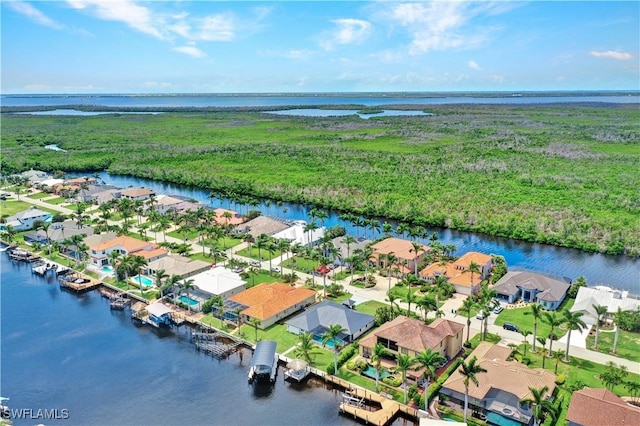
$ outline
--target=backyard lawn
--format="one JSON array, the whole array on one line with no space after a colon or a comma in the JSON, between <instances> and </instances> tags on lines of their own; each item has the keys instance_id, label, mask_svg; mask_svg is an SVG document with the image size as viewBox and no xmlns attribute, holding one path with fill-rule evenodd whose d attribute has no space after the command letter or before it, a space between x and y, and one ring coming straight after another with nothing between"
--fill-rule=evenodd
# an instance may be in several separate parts
<instances>
[{"instance_id":1,"label":"backyard lawn","mask_svg":"<svg viewBox=\"0 0 640 426\"><path fill-rule=\"evenodd\" d=\"M375 316L377 308L388 306L388 305L378 301L370 300L371 301L364 302L360 304L356 305L355 310L370 315Z\"/></svg>"},{"instance_id":2,"label":"backyard lawn","mask_svg":"<svg viewBox=\"0 0 640 426\"><path fill-rule=\"evenodd\" d=\"M59 197L55 198L46 200L43 201L49 204L58 205L63 203L67 201L67 199L63 197Z\"/></svg>"},{"instance_id":3,"label":"backyard lawn","mask_svg":"<svg viewBox=\"0 0 640 426\"><path fill-rule=\"evenodd\" d=\"M0 203L0 215L5 217L12 216L18 213L28 209L33 206L33 205L25 201L11 200L5 200ZM41 210L49 212L55 215L56 211L47 208L37 207Z\"/></svg>"},{"instance_id":4,"label":"backyard lawn","mask_svg":"<svg viewBox=\"0 0 640 426\"><path fill-rule=\"evenodd\" d=\"M640 333L636 333L620 330L617 346L617 356L636 362L640 362L640 354L639 350L640 346ZM597 351L608 354L612 354L613 345L615 333L612 331L603 331L601 328L598 339L598 347ZM587 336L586 345L587 349L592 349L595 338L595 336Z\"/></svg>"},{"instance_id":5,"label":"backyard lawn","mask_svg":"<svg viewBox=\"0 0 640 426\"><path fill-rule=\"evenodd\" d=\"M298 343L298 336L291 333L286 330L286 326L283 324L276 324L264 330L257 328L257 334L258 340L272 340L277 342L277 353L283 353ZM251 324L243 324L241 327L240 332L244 339L255 344L256 330Z\"/></svg>"},{"instance_id":6,"label":"backyard lawn","mask_svg":"<svg viewBox=\"0 0 640 426\"><path fill-rule=\"evenodd\" d=\"M504 309L498 316L495 321L495 325L503 325L506 321L517 325L522 330L527 330L533 333L533 318L530 306L520 308ZM544 314L538 319L537 328L537 337L547 337L551 331L549 326L544 320ZM575 301L574 299L567 298L556 312L560 315L563 309L570 309ZM566 328L563 324L558 331L558 339L566 333ZM552 312L550 311L543 311L543 312Z\"/></svg>"}]
</instances>

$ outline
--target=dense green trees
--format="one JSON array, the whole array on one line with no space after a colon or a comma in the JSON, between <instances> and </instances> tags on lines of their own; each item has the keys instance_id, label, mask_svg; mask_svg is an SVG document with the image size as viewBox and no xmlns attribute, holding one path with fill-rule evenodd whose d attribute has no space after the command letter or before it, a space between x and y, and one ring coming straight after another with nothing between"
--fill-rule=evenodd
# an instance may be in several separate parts
<instances>
[{"instance_id":1,"label":"dense green trees","mask_svg":"<svg viewBox=\"0 0 640 426\"><path fill-rule=\"evenodd\" d=\"M3 153L0 165L4 174L36 167L47 170L86 171L102 170L198 186L221 196L242 195L303 203L353 213L362 219L364 233L374 237L384 230L369 226L366 218L383 217L421 226L441 226L613 254L640 255L640 231L634 224L640 212L640 196L634 189L640 186L639 162L640 111L632 106L530 106L445 105L429 107L434 116L388 117L363 120L357 117L299 118L233 111L169 113L155 115L35 116L3 114ZM43 147L53 142L68 152L49 151Z\"/></svg>"}]
</instances>

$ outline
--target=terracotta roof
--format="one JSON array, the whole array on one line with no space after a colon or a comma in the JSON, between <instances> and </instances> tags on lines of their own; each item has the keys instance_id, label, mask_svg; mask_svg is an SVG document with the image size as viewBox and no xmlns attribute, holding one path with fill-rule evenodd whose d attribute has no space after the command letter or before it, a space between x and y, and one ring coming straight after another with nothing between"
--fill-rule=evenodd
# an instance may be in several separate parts
<instances>
[{"instance_id":1,"label":"terracotta roof","mask_svg":"<svg viewBox=\"0 0 640 426\"><path fill-rule=\"evenodd\" d=\"M378 337L390 340L396 342L399 347L406 348L413 351L420 352L428 348L434 349L439 347L440 343L448 336L454 336L460 331L464 329L464 324L455 322L441 318L436 320L428 325L422 321L402 316L398 316L393 320L384 324L365 338L361 340L360 344L365 347L373 347L377 342Z\"/></svg>"},{"instance_id":2,"label":"terracotta roof","mask_svg":"<svg viewBox=\"0 0 640 426\"><path fill-rule=\"evenodd\" d=\"M151 195L156 193L152 190L147 188L127 188L129 189L122 190L121 193L124 196L133 197L137 197L145 195Z\"/></svg>"},{"instance_id":3,"label":"terracotta roof","mask_svg":"<svg viewBox=\"0 0 640 426\"><path fill-rule=\"evenodd\" d=\"M128 252L136 251L152 245L151 243L136 239L131 237L125 236L120 236L107 241L102 242L90 247L91 250L97 251L101 251L110 249L118 246L124 248Z\"/></svg>"},{"instance_id":4,"label":"terracotta roof","mask_svg":"<svg viewBox=\"0 0 640 426\"><path fill-rule=\"evenodd\" d=\"M371 246L374 252L374 256L382 254L387 254L392 253L399 258L403 259L412 260L416 258L416 253L413 249L412 241L391 237L383 240ZM427 252L431 250L430 246L422 245L424 252ZM424 254L421 250L418 255L422 256Z\"/></svg>"},{"instance_id":5,"label":"terracotta roof","mask_svg":"<svg viewBox=\"0 0 640 426\"><path fill-rule=\"evenodd\" d=\"M529 387L537 389L547 386L549 391L544 395L550 395L556 387L555 382L556 376L548 371L538 368L532 369L516 361L507 361L505 356L512 352L509 348L501 349L491 347L496 345L486 342L481 342L475 350L471 353L467 359L477 357L477 364L488 371L476 375L478 386L469 385L469 396L482 401L492 389L500 390L514 395L520 400L532 397ZM444 384L443 388L465 394L464 377L458 368Z\"/></svg>"},{"instance_id":6,"label":"terracotta roof","mask_svg":"<svg viewBox=\"0 0 640 426\"><path fill-rule=\"evenodd\" d=\"M93 177L78 177L80 178L75 178L69 179L64 182L65 185L74 186L79 186L84 184L88 184L95 183L96 181L97 180Z\"/></svg>"},{"instance_id":7,"label":"terracotta roof","mask_svg":"<svg viewBox=\"0 0 640 426\"><path fill-rule=\"evenodd\" d=\"M221 208L218 208L213 211L216 213L215 220L218 224L226 224L235 225L240 224L244 222L244 218L234 211ZM228 219L222 216L226 212L231 213L231 218Z\"/></svg>"},{"instance_id":8,"label":"terracotta roof","mask_svg":"<svg viewBox=\"0 0 640 426\"><path fill-rule=\"evenodd\" d=\"M467 270L472 261L480 266L481 266L493 261L492 257L483 253L477 252L467 252L462 256L455 261L454 264Z\"/></svg>"},{"instance_id":9,"label":"terracotta roof","mask_svg":"<svg viewBox=\"0 0 640 426\"><path fill-rule=\"evenodd\" d=\"M573 393L566 417L568 421L584 426L605 426L614 425L618 426L627 425L640 425L640 409L629 405L622 399L606 389L594 389L586 388Z\"/></svg>"},{"instance_id":10,"label":"terracotta roof","mask_svg":"<svg viewBox=\"0 0 640 426\"><path fill-rule=\"evenodd\" d=\"M144 257L145 259L149 259L166 255L170 252L166 249L162 248L156 248L149 250L145 249L132 252L133 255L136 255Z\"/></svg>"},{"instance_id":11,"label":"terracotta roof","mask_svg":"<svg viewBox=\"0 0 640 426\"><path fill-rule=\"evenodd\" d=\"M456 285L467 287L471 285L472 274L456 267L455 263L449 263L445 264L437 263L432 263L420 271L420 275L426 277L436 277L440 275L443 275L447 277L449 283ZM482 282L481 274L475 273L473 275L473 285L476 286Z\"/></svg>"},{"instance_id":12,"label":"terracotta roof","mask_svg":"<svg viewBox=\"0 0 640 426\"><path fill-rule=\"evenodd\" d=\"M316 292L310 289L293 287L289 285L280 283L263 283L232 296L228 299L249 307L241 312L248 316L262 320L270 318L278 313L283 311L312 297L315 298Z\"/></svg>"}]
</instances>

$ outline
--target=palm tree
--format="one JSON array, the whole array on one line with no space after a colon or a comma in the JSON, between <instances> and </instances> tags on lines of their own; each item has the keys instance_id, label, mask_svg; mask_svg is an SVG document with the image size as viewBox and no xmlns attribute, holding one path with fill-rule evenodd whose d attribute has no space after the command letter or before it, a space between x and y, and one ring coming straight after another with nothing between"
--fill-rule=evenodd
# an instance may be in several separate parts
<instances>
[{"instance_id":1,"label":"palm tree","mask_svg":"<svg viewBox=\"0 0 640 426\"><path fill-rule=\"evenodd\" d=\"M473 356L468 362L462 362L460 366L460 372L464 378L463 383L465 387L464 412L464 419L463 421L466 425L467 421L468 402L469 392L469 385L472 381L476 386L480 386L476 375L483 372L487 372L487 370L480 366L477 362L477 357Z\"/></svg>"},{"instance_id":2,"label":"palm tree","mask_svg":"<svg viewBox=\"0 0 640 426\"><path fill-rule=\"evenodd\" d=\"M350 246L357 241L354 237L350 235L346 235L341 241L346 245L347 249L347 258L351 256L350 251Z\"/></svg>"},{"instance_id":3,"label":"palm tree","mask_svg":"<svg viewBox=\"0 0 640 426\"><path fill-rule=\"evenodd\" d=\"M130 266L133 271L137 272L138 280L140 291L141 296L145 295L144 294L144 286L142 282L141 271L142 268L147 265L147 261L144 257L137 255L133 255L132 260Z\"/></svg>"},{"instance_id":4,"label":"palm tree","mask_svg":"<svg viewBox=\"0 0 640 426\"><path fill-rule=\"evenodd\" d=\"M526 356L526 353L528 344L527 337L532 334L531 331L522 329L521 331L520 329L520 334L522 334L524 339L524 348L523 361Z\"/></svg>"},{"instance_id":5,"label":"palm tree","mask_svg":"<svg viewBox=\"0 0 640 426\"><path fill-rule=\"evenodd\" d=\"M164 292L170 288L172 288L177 284L178 284L181 278L179 275L172 274L165 282L163 286L160 289L160 299L162 299L164 295ZM174 302L175 300L175 292L174 294Z\"/></svg>"},{"instance_id":6,"label":"palm tree","mask_svg":"<svg viewBox=\"0 0 640 426\"><path fill-rule=\"evenodd\" d=\"M625 387L629 392L632 398L632 402L636 404L637 405L639 401L638 402L638 397L640 394L640 382L634 381L630 381L625 383Z\"/></svg>"},{"instance_id":7,"label":"palm tree","mask_svg":"<svg viewBox=\"0 0 640 426\"><path fill-rule=\"evenodd\" d=\"M416 356L416 362L424 368L423 376L426 382L424 387L425 391L425 411L428 411L429 407L428 400L428 389L430 380L436 380L436 370L446 359L437 351L430 348L426 348Z\"/></svg>"},{"instance_id":8,"label":"palm tree","mask_svg":"<svg viewBox=\"0 0 640 426\"><path fill-rule=\"evenodd\" d=\"M545 366L545 363L546 359L547 351L546 347L545 347L547 339L544 337L537 337L536 341L537 340L542 346L541 348L542 354L542 367L544 370Z\"/></svg>"},{"instance_id":9,"label":"palm tree","mask_svg":"<svg viewBox=\"0 0 640 426\"><path fill-rule=\"evenodd\" d=\"M187 304L188 310L190 313L190 308L191 304L189 303L190 301L190 295L189 291L194 287L194 282L193 278L188 280L184 280L181 286L182 289L186 291L187 299Z\"/></svg>"},{"instance_id":10,"label":"palm tree","mask_svg":"<svg viewBox=\"0 0 640 426\"><path fill-rule=\"evenodd\" d=\"M568 308L563 311L564 322L567 326L568 330L566 348L564 361L569 363L569 353L571 333L574 330L581 331L588 326L586 324L581 318L583 312L570 312ZM604 310L606 314L606 306Z\"/></svg>"},{"instance_id":11,"label":"palm tree","mask_svg":"<svg viewBox=\"0 0 640 426\"><path fill-rule=\"evenodd\" d=\"M423 310L425 322L427 319L428 312L432 310L437 312L438 308L437 300L427 294L420 299L415 303Z\"/></svg>"},{"instance_id":12,"label":"palm tree","mask_svg":"<svg viewBox=\"0 0 640 426\"><path fill-rule=\"evenodd\" d=\"M379 390L379 379L381 372L381 358L384 356L391 356L391 352L380 343L376 343L373 348L371 359L374 365L376 372L376 392L380 391Z\"/></svg>"},{"instance_id":13,"label":"palm tree","mask_svg":"<svg viewBox=\"0 0 640 426\"><path fill-rule=\"evenodd\" d=\"M612 351L613 354L616 354L619 335L620 324L622 319L623 312L621 308L619 306L614 314L613 313L615 325L615 330L613 346Z\"/></svg>"},{"instance_id":14,"label":"palm tree","mask_svg":"<svg viewBox=\"0 0 640 426\"><path fill-rule=\"evenodd\" d=\"M71 236L69 239L70 245L71 245L75 246L74 255L76 262L76 267L80 266L79 265L81 254L81 247L84 243L84 239L86 236L86 234L78 234Z\"/></svg>"},{"instance_id":15,"label":"palm tree","mask_svg":"<svg viewBox=\"0 0 640 426\"><path fill-rule=\"evenodd\" d=\"M537 330L537 323L540 318L541 318L542 314L542 308L539 304L535 303L531 306L531 310L533 318L533 342L531 352L534 353L536 352Z\"/></svg>"},{"instance_id":16,"label":"palm tree","mask_svg":"<svg viewBox=\"0 0 640 426\"><path fill-rule=\"evenodd\" d=\"M46 239L48 247L48 253L50 257L51 255L51 249L52 245L50 240L49 239L49 229L52 223L48 222L40 221L39 226L36 228L45 232Z\"/></svg>"},{"instance_id":17,"label":"palm tree","mask_svg":"<svg viewBox=\"0 0 640 426\"><path fill-rule=\"evenodd\" d=\"M527 403L533 406L533 416L535 425L540 425L546 416L546 414L551 415L555 422L557 416L557 412L551 401L547 400L545 396L549 389L547 385L539 390L533 387L529 387L531 394L531 398L527 398L520 401L522 403Z\"/></svg>"},{"instance_id":18,"label":"palm tree","mask_svg":"<svg viewBox=\"0 0 640 426\"><path fill-rule=\"evenodd\" d=\"M481 272L480 267L481 266L474 262L470 262L468 269L464 271L471 274L471 279L470 285L470 290L473 294L474 282L473 278L475 273L480 274Z\"/></svg>"},{"instance_id":19,"label":"palm tree","mask_svg":"<svg viewBox=\"0 0 640 426\"><path fill-rule=\"evenodd\" d=\"M315 345L313 340L313 336L311 332L304 332L300 334L299 333L298 338L299 342L294 351L297 357L302 357L306 362L310 363L312 362L311 357L312 354L315 354Z\"/></svg>"},{"instance_id":20,"label":"palm tree","mask_svg":"<svg viewBox=\"0 0 640 426\"><path fill-rule=\"evenodd\" d=\"M545 312L545 321L549 324L551 328L549 334L550 345L549 348L549 353L553 353L552 344L555 339L556 341L556 336L554 332L557 328L565 322L563 318L559 317L554 311L553 313Z\"/></svg>"},{"instance_id":21,"label":"palm tree","mask_svg":"<svg viewBox=\"0 0 640 426\"><path fill-rule=\"evenodd\" d=\"M158 289L160 289L160 298L162 298L162 294L163 280L170 277L169 276L164 269L157 269L155 273L154 278L155 284Z\"/></svg>"},{"instance_id":22,"label":"palm tree","mask_svg":"<svg viewBox=\"0 0 640 426\"><path fill-rule=\"evenodd\" d=\"M388 277L388 290L390 293L391 289L391 272L392 266L398 259L393 252L391 252L385 255Z\"/></svg>"},{"instance_id":23,"label":"palm tree","mask_svg":"<svg viewBox=\"0 0 640 426\"><path fill-rule=\"evenodd\" d=\"M303 231L305 233L308 235L308 247L311 247L312 240L313 236L313 232L319 228L318 224L314 221L311 221L304 226Z\"/></svg>"},{"instance_id":24,"label":"palm tree","mask_svg":"<svg viewBox=\"0 0 640 426\"><path fill-rule=\"evenodd\" d=\"M467 320L467 335L466 342L468 342L470 338L470 332L471 320L472 310L476 307L475 302L470 298L472 297L467 297L463 302L461 307L457 310L462 312L466 316Z\"/></svg>"},{"instance_id":25,"label":"palm tree","mask_svg":"<svg viewBox=\"0 0 640 426\"><path fill-rule=\"evenodd\" d=\"M416 241L412 241L411 243L412 247L409 251L415 253L414 268L414 273L417 278L418 276L418 263L419 252L424 252L425 250L423 244L420 243Z\"/></svg>"},{"instance_id":26,"label":"palm tree","mask_svg":"<svg viewBox=\"0 0 640 426\"><path fill-rule=\"evenodd\" d=\"M334 375L338 375L337 364L337 356L340 350L341 345L338 341L337 337L346 330L339 324L333 324L328 326L328 330L322 335L323 346L332 341L333 345L334 359Z\"/></svg>"},{"instance_id":27,"label":"palm tree","mask_svg":"<svg viewBox=\"0 0 640 426\"><path fill-rule=\"evenodd\" d=\"M556 374L557 376L558 364L561 357L565 356L566 353L565 350L561 349L556 349L555 353L554 351L555 365L554 374Z\"/></svg>"},{"instance_id":28,"label":"palm tree","mask_svg":"<svg viewBox=\"0 0 640 426\"><path fill-rule=\"evenodd\" d=\"M261 323L261 322L259 319L252 317L249 322L254 328L255 332L255 340L257 343L258 339L258 328Z\"/></svg>"},{"instance_id":29,"label":"palm tree","mask_svg":"<svg viewBox=\"0 0 640 426\"><path fill-rule=\"evenodd\" d=\"M599 331L600 325L602 318L607 312L608 308L604 305L599 305L593 304L592 306L594 309L596 313L597 317L596 328L596 332L594 342L593 349L597 349L599 335Z\"/></svg>"},{"instance_id":30,"label":"palm tree","mask_svg":"<svg viewBox=\"0 0 640 426\"><path fill-rule=\"evenodd\" d=\"M416 364L417 360L408 354L404 354L398 353L396 357L397 362L396 371L400 371L402 376L402 381L404 392L404 404L408 403L407 402L407 386L406 382L407 372L410 369Z\"/></svg>"},{"instance_id":31,"label":"palm tree","mask_svg":"<svg viewBox=\"0 0 640 426\"><path fill-rule=\"evenodd\" d=\"M395 318L395 317L393 313L393 307L394 305L398 306L398 311L400 311L400 307L399 306L396 302L399 298L400 297L391 292L388 292L387 295L388 299L386 299L390 302L390 306L391 318ZM399 316L400 312L398 312Z\"/></svg>"},{"instance_id":32,"label":"palm tree","mask_svg":"<svg viewBox=\"0 0 640 426\"><path fill-rule=\"evenodd\" d=\"M418 298L415 293L411 291L411 288L408 288L408 291L405 299L408 304L407 315L407 317L411 318L411 305L413 302L417 302Z\"/></svg>"},{"instance_id":33,"label":"palm tree","mask_svg":"<svg viewBox=\"0 0 640 426\"><path fill-rule=\"evenodd\" d=\"M290 241L286 239L279 239L277 242L277 248L280 252L280 277L282 278L283 274L283 270L282 266L283 262L283 256L284 254L289 252L291 245Z\"/></svg>"}]
</instances>

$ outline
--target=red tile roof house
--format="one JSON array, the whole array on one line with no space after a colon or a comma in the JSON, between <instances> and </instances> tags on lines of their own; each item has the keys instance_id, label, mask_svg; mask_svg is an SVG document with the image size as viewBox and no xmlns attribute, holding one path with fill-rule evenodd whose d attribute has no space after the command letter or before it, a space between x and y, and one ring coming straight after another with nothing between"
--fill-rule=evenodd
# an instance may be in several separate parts
<instances>
[{"instance_id":1,"label":"red tile roof house","mask_svg":"<svg viewBox=\"0 0 640 426\"><path fill-rule=\"evenodd\" d=\"M150 197L156 193L152 190L147 188L127 188L120 192L122 198L126 198L132 200L144 200Z\"/></svg>"},{"instance_id":2,"label":"red tile roof house","mask_svg":"<svg viewBox=\"0 0 640 426\"><path fill-rule=\"evenodd\" d=\"M416 263L419 265L427 252L431 250L430 246L422 245L422 250L415 251L411 241L392 237L383 240L370 246L373 251L370 261L374 262L379 268L388 268L386 259L386 255L391 254L395 255L398 259L392 267L392 275L395 268L399 269L399 276L404 276L415 271Z\"/></svg>"},{"instance_id":3,"label":"red tile roof house","mask_svg":"<svg viewBox=\"0 0 640 426\"><path fill-rule=\"evenodd\" d=\"M165 256L169 253L165 248L160 248L154 243L147 242L126 236L121 236L90 246L90 257L92 266L99 267L109 264L109 256L111 252L116 251L125 255L129 254L142 256L149 262L159 259Z\"/></svg>"},{"instance_id":4,"label":"red tile roof house","mask_svg":"<svg viewBox=\"0 0 640 426\"><path fill-rule=\"evenodd\" d=\"M585 388L581 390L573 392L570 404L566 416L569 426L620 426L631 425L635 426L640 425L640 408L628 404L621 398L606 389L597 389Z\"/></svg>"},{"instance_id":5,"label":"red tile roof house","mask_svg":"<svg viewBox=\"0 0 640 426\"><path fill-rule=\"evenodd\" d=\"M538 368L533 369L515 361L506 361L512 352L511 348L495 345L488 342L481 342L466 360L477 357L477 364L488 371L476 374L478 386L473 383L469 384L469 412L478 411L485 415L489 424L512 424L516 422L531 424L533 412L529 404L521 404L520 400L532 398L530 388L540 389L547 385L548 389L544 394L544 398L550 398L556 387L555 382L556 376L549 371ZM458 367L444 383L440 393L447 396L452 402L459 404L463 409L465 394L464 378Z\"/></svg>"},{"instance_id":6,"label":"red tile roof house","mask_svg":"<svg viewBox=\"0 0 640 426\"><path fill-rule=\"evenodd\" d=\"M214 209L216 215L215 218L216 223L220 225L234 225L232 226L238 225L244 223L245 219L238 213L234 211L221 208ZM229 217L224 217L227 212Z\"/></svg>"},{"instance_id":7,"label":"red tile roof house","mask_svg":"<svg viewBox=\"0 0 640 426\"><path fill-rule=\"evenodd\" d=\"M244 309L240 312L243 322L249 322L253 318L260 320L259 328L264 329L285 318L292 314L301 310L305 307L315 303L317 294L314 290L298 287L293 287L289 285L275 282L277 283L264 283L241 292L230 297L229 300L238 304Z\"/></svg>"},{"instance_id":8,"label":"red tile roof house","mask_svg":"<svg viewBox=\"0 0 640 426\"><path fill-rule=\"evenodd\" d=\"M445 276L448 282L454 286L457 293L468 295L474 294L479 290L481 282L490 275L493 261L492 256L477 252L468 252L459 258L454 262L444 264L438 263L432 263L419 272L420 277L424 280L432 282L439 276ZM480 273L471 274L468 270L472 262L479 266Z\"/></svg>"},{"instance_id":9,"label":"red tile roof house","mask_svg":"<svg viewBox=\"0 0 640 426\"><path fill-rule=\"evenodd\" d=\"M408 354L414 357L427 348L438 351L444 357L452 359L462 350L464 324L441 318L437 319L430 324L426 324L422 321L398 315L394 320L384 324L360 340L360 354L366 358L370 358L373 352L373 348L377 343L381 344L393 354L393 359L384 359L382 365L388 368L396 365L395 357L397 353ZM407 376L408 380L416 382L421 379L424 369L413 371L408 371Z\"/></svg>"}]
</instances>

